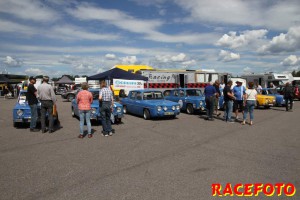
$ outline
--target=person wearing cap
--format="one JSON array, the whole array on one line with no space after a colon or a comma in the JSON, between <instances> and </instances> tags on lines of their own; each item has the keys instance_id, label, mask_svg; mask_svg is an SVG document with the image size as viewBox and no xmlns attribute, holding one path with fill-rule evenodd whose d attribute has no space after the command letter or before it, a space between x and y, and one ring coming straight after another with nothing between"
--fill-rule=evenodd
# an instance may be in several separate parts
<instances>
[{"instance_id":1,"label":"person wearing cap","mask_svg":"<svg viewBox=\"0 0 300 200\"><path fill-rule=\"evenodd\" d=\"M235 97L233 108L234 113L235 111L235 116L236 120L238 120L238 116L239 110L244 111L244 98L243 98L245 94L246 89L243 85L242 87L242 82L240 81L236 81L236 86L233 87L233 93Z\"/></svg>"},{"instance_id":2,"label":"person wearing cap","mask_svg":"<svg viewBox=\"0 0 300 200\"><path fill-rule=\"evenodd\" d=\"M48 131L46 128L46 114L48 111L49 127L49 133L50 133L54 132L53 125L53 107L56 102L56 99L54 91L51 85L47 83L49 82L49 76L44 76L43 79L43 83L39 86L37 91L41 104L41 123L42 133L44 133Z\"/></svg>"},{"instance_id":3,"label":"person wearing cap","mask_svg":"<svg viewBox=\"0 0 300 200\"><path fill-rule=\"evenodd\" d=\"M232 84L232 82L233 81L229 80L223 91L224 97L224 102L225 106L224 117L226 122L230 123L234 123L234 122L231 118L232 114L233 100L235 100L235 97L233 93L231 88Z\"/></svg>"},{"instance_id":4,"label":"person wearing cap","mask_svg":"<svg viewBox=\"0 0 300 200\"><path fill-rule=\"evenodd\" d=\"M27 88L27 92L26 97L28 104L30 108L31 114L30 128L30 132L38 132L39 130L40 129L36 129L36 124L38 115L37 108L38 101L37 98L37 90L34 85L36 83L36 79L35 78L31 76L29 79L29 84Z\"/></svg>"}]
</instances>

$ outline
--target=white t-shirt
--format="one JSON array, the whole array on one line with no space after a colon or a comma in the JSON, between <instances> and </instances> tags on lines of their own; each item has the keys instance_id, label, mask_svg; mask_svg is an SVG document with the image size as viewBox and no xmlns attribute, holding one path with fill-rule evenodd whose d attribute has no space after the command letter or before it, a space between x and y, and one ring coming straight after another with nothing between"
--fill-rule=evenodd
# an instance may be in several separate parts
<instances>
[{"instance_id":1,"label":"white t-shirt","mask_svg":"<svg viewBox=\"0 0 300 200\"><path fill-rule=\"evenodd\" d=\"M248 97L247 100L256 100L257 91L254 89L248 89L245 91Z\"/></svg>"}]
</instances>

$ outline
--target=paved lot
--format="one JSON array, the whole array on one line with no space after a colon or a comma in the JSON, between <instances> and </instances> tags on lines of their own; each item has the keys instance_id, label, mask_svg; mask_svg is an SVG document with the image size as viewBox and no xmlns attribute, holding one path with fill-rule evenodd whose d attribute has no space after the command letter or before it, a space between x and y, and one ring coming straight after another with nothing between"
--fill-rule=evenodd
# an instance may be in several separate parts
<instances>
[{"instance_id":1,"label":"paved lot","mask_svg":"<svg viewBox=\"0 0 300 200\"><path fill-rule=\"evenodd\" d=\"M266 198L270 199L299 199L300 189L300 102L295 102L294 112L284 112L284 108L277 108L266 110L255 110L255 126L243 126L238 123L228 124L220 120L212 122L204 120L197 115L188 115L182 112L176 120L145 120L136 116L126 115L122 124L114 126L116 134L108 138L100 136L101 126L94 125L95 133L93 138L78 139L79 129L79 121L71 117L70 102L64 102L58 99L58 111L63 128L52 134L31 133L28 128L22 128L16 129L12 127L12 109L16 100L5 100L1 97L0 104L0 200L17 199L28 200L32 199L55 200L65 199L126 200L149 200L246 199L242 198L217 198L211 196L211 183L265 183L290 182L294 184L298 190L295 197L289 198Z\"/></svg>"}]
</instances>

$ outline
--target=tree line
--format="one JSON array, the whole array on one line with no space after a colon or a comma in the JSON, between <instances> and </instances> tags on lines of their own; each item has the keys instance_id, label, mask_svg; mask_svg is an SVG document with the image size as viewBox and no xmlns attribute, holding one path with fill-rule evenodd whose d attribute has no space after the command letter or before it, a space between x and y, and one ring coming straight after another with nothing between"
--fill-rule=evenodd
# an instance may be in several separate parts
<instances>
[{"instance_id":1,"label":"tree line","mask_svg":"<svg viewBox=\"0 0 300 200\"><path fill-rule=\"evenodd\" d=\"M89 76L85 75L81 75L83 76L75 75L70 75L64 74L66 75L62 75L61 77L54 77L50 80L55 81L57 81L63 77L63 76L67 76L69 78L73 81L76 79L74 78L87 77ZM38 75L34 77L37 78L38 80L38 78L42 79L43 77L43 75Z\"/></svg>"},{"instance_id":2,"label":"tree line","mask_svg":"<svg viewBox=\"0 0 300 200\"><path fill-rule=\"evenodd\" d=\"M293 77L300 77L300 71L298 71L294 70L292 73Z\"/></svg>"}]
</instances>

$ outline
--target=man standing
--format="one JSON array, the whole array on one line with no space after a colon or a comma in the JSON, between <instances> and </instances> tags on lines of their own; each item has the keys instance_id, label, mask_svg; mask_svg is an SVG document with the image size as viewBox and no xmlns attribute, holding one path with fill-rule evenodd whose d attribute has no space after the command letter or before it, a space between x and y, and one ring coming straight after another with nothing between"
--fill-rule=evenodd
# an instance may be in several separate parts
<instances>
[{"instance_id":1,"label":"man standing","mask_svg":"<svg viewBox=\"0 0 300 200\"><path fill-rule=\"evenodd\" d=\"M243 113L244 107L244 98L243 98L246 93L245 94L246 89L243 85L242 87L242 82L238 81L236 81L236 83L237 85L233 87L233 93L235 97L234 103L233 110L235 113L236 120L238 120L238 116L239 110L242 110Z\"/></svg>"},{"instance_id":2,"label":"man standing","mask_svg":"<svg viewBox=\"0 0 300 200\"><path fill-rule=\"evenodd\" d=\"M293 105L294 91L293 87L291 86L289 82L287 82L283 90L283 95L285 100L286 110L287 111L292 112ZM290 105L290 110L289 107L289 103Z\"/></svg>"},{"instance_id":3,"label":"man standing","mask_svg":"<svg viewBox=\"0 0 300 200\"><path fill-rule=\"evenodd\" d=\"M99 99L101 107L100 108L102 121L102 125L103 131L102 130L103 136L108 136L108 135L112 136L112 133L116 132L115 131L111 126L111 114L113 107L114 103L112 91L106 86L106 84L105 80L102 80L100 84L101 84L101 89L99 95Z\"/></svg>"},{"instance_id":4,"label":"man standing","mask_svg":"<svg viewBox=\"0 0 300 200\"><path fill-rule=\"evenodd\" d=\"M214 86L213 87L213 82L210 82L205 88L204 92L205 96L206 108L207 116L207 120L213 121L213 117L212 117L214 109L215 97L215 96L217 92Z\"/></svg>"},{"instance_id":5,"label":"man standing","mask_svg":"<svg viewBox=\"0 0 300 200\"><path fill-rule=\"evenodd\" d=\"M38 94L41 104L41 123L42 133L44 133L48 131L46 128L46 121L45 123L46 117L46 112L48 112L49 126L49 133L50 133L54 132L53 125L53 107L56 101L56 99L54 91L51 85L48 84L49 80L49 78L48 76L44 76L43 78L43 82L38 88Z\"/></svg>"},{"instance_id":6,"label":"man standing","mask_svg":"<svg viewBox=\"0 0 300 200\"><path fill-rule=\"evenodd\" d=\"M233 94L231 89L232 83L231 79L230 81L228 81L226 86L225 87L223 92L224 94L225 110L224 114L225 120L226 122L233 123L233 121L231 119L232 114L233 100L235 100L235 96Z\"/></svg>"},{"instance_id":7,"label":"man standing","mask_svg":"<svg viewBox=\"0 0 300 200\"><path fill-rule=\"evenodd\" d=\"M27 98L28 104L30 107L31 113L30 130L32 132L38 132L39 130L40 129L36 129L36 123L38 115L37 111L37 107L38 101L36 95L37 97L37 91L34 85L36 83L36 79L35 78L31 76L29 79L30 82L28 87L27 90Z\"/></svg>"},{"instance_id":8,"label":"man standing","mask_svg":"<svg viewBox=\"0 0 300 200\"><path fill-rule=\"evenodd\" d=\"M270 82L270 84L269 88L274 89L276 89L276 86L272 83L274 82Z\"/></svg>"},{"instance_id":9,"label":"man standing","mask_svg":"<svg viewBox=\"0 0 300 200\"><path fill-rule=\"evenodd\" d=\"M218 80L217 79L213 85L215 87L216 91L215 101L214 105L214 109L216 112L216 116L219 116L221 113L218 111L219 107L219 99L221 96L220 88L220 84Z\"/></svg>"}]
</instances>

